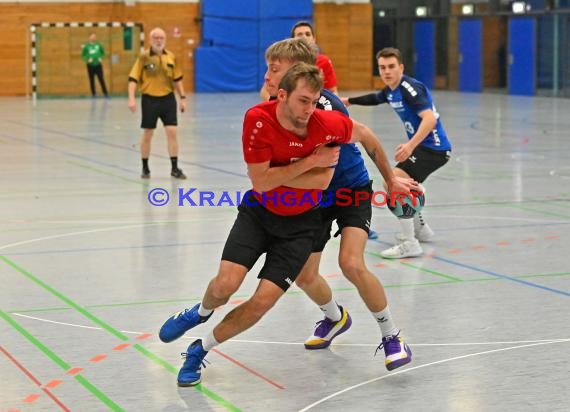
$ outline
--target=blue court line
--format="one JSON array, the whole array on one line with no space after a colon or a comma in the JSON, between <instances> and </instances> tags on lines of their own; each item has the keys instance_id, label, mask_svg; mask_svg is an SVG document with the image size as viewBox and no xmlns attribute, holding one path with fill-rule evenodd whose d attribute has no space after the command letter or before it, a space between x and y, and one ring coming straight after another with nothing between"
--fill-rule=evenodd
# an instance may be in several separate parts
<instances>
[{"instance_id":1,"label":"blue court line","mask_svg":"<svg viewBox=\"0 0 570 412\"><path fill-rule=\"evenodd\" d=\"M448 259L437 256L431 257L436 260L442 261L453 265L465 268L478 272L486 274L499 278L511 281L551 292L565 296L570 297L570 292L560 290L544 286L531 282L509 276L498 273L484 269L479 268L474 266L465 264Z\"/></svg>"},{"instance_id":2,"label":"blue court line","mask_svg":"<svg viewBox=\"0 0 570 412\"><path fill-rule=\"evenodd\" d=\"M566 296L570 297L570 293L568 292L544 286L530 282L505 275L490 271L466 264L465 264L448 259L438 256L434 255L431 259L437 260L457 266L469 269L478 272L490 275L499 278L523 284L529 286L541 289ZM376 239L372 240L368 240L368 242L373 241L380 244L388 245L392 245L394 244Z\"/></svg>"}]
</instances>

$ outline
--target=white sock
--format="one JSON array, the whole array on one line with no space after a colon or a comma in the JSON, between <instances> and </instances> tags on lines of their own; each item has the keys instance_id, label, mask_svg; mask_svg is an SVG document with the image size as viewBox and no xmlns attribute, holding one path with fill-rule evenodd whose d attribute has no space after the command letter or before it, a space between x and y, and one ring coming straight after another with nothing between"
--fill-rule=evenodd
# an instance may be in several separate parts
<instances>
[{"instance_id":1,"label":"white sock","mask_svg":"<svg viewBox=\"0 0 570 412\"><path fill-rule=\"evenodd\" d=\"M388 305L386 308L379 312L372 312L373 315L380 327L382 335L382 337L393 336L391 335L395 335L400 331L396 327L393 320Z\"/></svg>"},{"instance_id":2,"label":"white sock","mask_svg":"<svg viewBox=\"0 0 570 412\"><path fill-rule=\"evenodd\" d=\"M220 344L219 343L214 336L213 329L206 336L202 341L202 346L205 351L209 351L216 346Z\"/></svg>"},{"instance_id":3,"label":"white sock","mask_svg":"<svg viewBox=\"0 0 570 412\"><path fill-rule=\"evenodd\" d=\"M426 223L424 218L421 212L419 213L417 213L414 217L414 221L416 226L421 227L425 225Z\"/></svg>"},{"instance_id":4,"label":"white sock","mask_svg":"<svg viewBox=\"0 0 570 412\"><path fill-rule=\"evenodd\" d=\"M342 314L339 307L338 306L334 299L332 299L332 300L324 305L319 306L319 307L326 317L333 321L338 321L342 318Z\"/></svg>"},{"instance_id":5,"label":"white sock","mask_svg":"<svg viewBox=\"0 0 570 412\"><path fill-rule=\"evenodd\" d=\"M200 305L198 309L198 314L202 317L206 317L210 315L213 311L214 310L207 309L203 307L203 303L200 303Z\"/></svg>"},{"instance_id":6,"label":"white sock","mask_svg":"<svg viewBox=\"0 0 570 412\"><path fill-rule=\"evenodd\" d=\"M407 240L411 240L415 239L414 230L414 223L413 219L399 219L399 222L401 226L403 235L405 236Z\"/></svg>"}]
</instances>

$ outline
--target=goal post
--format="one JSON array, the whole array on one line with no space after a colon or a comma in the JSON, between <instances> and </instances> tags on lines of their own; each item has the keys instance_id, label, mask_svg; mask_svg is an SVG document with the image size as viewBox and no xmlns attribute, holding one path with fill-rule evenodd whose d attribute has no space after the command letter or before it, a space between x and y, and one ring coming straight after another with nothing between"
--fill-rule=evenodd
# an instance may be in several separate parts
<instances>
[{"instance_id":1,"label":"goal post","mask_svg":"<svg viewBox=\"0 0 570 412\"><path fill-rule=\"evenodd\" d=\"M44 22L30 25L31 85L31 93L33 99L44 97L74 97L91 96L86 64L81 57L82 46L87 42L90 33L95 33L98 41L102 43L105 51L105 57L102 62L105 81L110 95L125 95L127 91L128 74L137 57L144 47L144 32L142 23L124 22L80 22L60 23ZM96 79L96 91L101 91Z\"/></svg>"}]
</instances>

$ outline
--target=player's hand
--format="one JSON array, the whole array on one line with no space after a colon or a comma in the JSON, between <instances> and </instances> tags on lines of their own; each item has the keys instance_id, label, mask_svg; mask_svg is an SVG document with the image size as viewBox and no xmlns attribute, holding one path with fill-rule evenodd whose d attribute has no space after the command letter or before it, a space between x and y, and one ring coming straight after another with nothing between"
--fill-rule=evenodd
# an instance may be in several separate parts
<instances>
[{"instance_id":1,"label":"player's hand","mask_svg":"<svg viewBox=\"0 0 570 412\"><path fill-rule=\"evenodd\" d=\"M186 108L186 101L184 99L180 99L179 102L179 106L181 114L182 113L184 113Z\"/></svg>"},{"instance_id":2,"label":"player's hand","mask_svg":"<svg viewBox=\"0 0 570 412\"><path fill-rule=\"evenodd\" d=\"M401 144L396 147L395 156L395 160L398 162L403 162L408 159L411 155L413 150L408 142L404 144Z\"/></svg>"},{"instance_id":3,"label":"player's hand","mask_svg":"<svg viewBox=\"0 0 570 412\"><path fill-rule=\"evenodd\" d=\"M340 99L345 106L345 107L349 107L350 105L349 100L348 102L348 97L340 97Z\"/></svg>"},{"instance_id":4,"label":"player's hand","mask_svg":"<svg viewBox=\"0 0 570 412\"><path fill-rule=\"evenodd\" d=\"M414 179L406 177L395 176L391 182L387 182L388 190L389 193L409 193L412 191L421 191L420 185Z\"/></svg>"},{"instance_id":5,"label":"player's hand","mask_svg":"<svg viewBox=\"0 0 570 412\"><path fill-rule=\"evenodd\" d=\"M134 113L136 112L137 105L136 104L136 100L134 99L129 98L128 101L128 107L131 112Z\"/></svg>"},{"instance_id":6,"label":"player's hand","mask_svg":"<svg viewBox=\"0 0 570 412\"><path fill-rule=\"evenodd\" d=\"M333 147L325 145L319 145L315 150L312 155L316 157L317 165L316 163L315 167L335 167L338 163L340 152L340 146L335 146Z\"/></svg>"}]
</instances>

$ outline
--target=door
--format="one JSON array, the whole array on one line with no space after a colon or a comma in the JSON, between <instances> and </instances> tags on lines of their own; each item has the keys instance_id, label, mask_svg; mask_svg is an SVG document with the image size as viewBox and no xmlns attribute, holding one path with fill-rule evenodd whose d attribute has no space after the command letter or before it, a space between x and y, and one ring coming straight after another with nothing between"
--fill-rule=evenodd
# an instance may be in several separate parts
<instances>
[{"instance_id":1,"label":"door","mask_svg":"<svg viewBox=\"0 0 570 412\"><path fill-rule=\"evenodd\" d=\"M463 19L459 21L459 90L467 92L482 92L482 24L481 19Z\"/></svg>"},{"instance_id":2,"label":"door","mask_svg":"<svg viewBox=\"0 0 570 412\"><path fill-rule=\"evenodd\" d=\"M435 25L433 20L419 20L414 22L414 44L415 50L414 73L414 77L422 82L430 89L434 87L435 77L435 46L434 42L435 38Z\"/></svg>"},{"instance_id":3,"label":"door","mask_svg":"<svg viewBox=\"0 0 570 412\"><path fill-rule=\"evenodd\" d=\"M532 17L513 17L509 19L508 40L508 90L509 94L524 95L534 95L536 88L536 20Z\"/></svg>"}]
</instances>

